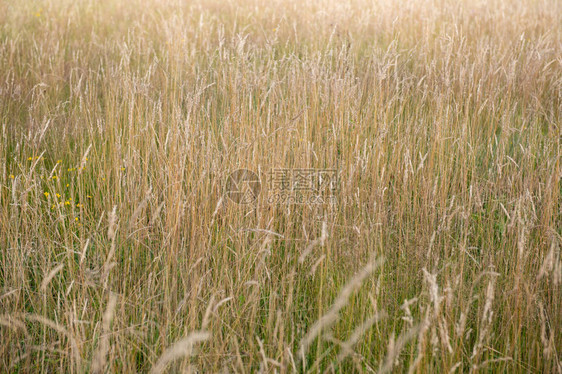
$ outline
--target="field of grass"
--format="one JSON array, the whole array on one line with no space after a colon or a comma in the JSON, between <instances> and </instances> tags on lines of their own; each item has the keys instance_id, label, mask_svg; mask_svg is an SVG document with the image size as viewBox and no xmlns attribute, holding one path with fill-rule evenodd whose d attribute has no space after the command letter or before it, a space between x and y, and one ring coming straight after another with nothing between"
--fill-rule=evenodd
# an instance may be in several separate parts
<instances>
[{"instance_id":1,"label":"field of grass","mask_svg":"<svg viewBox=\"0 0 562 374\"><path fill-rule=\"evenodd\" d=\"M410 0L402 2L357 0L187 0L42 0L32 1L0 0L0 373L184 372L199 373L319 373L382 372L439 373L483 372L562 373L562 2L555 0ZM268 201L272 171L280 169L336 170L337 183L331 203ZM244 205L233 201L226 188L229 173L242 168L256 172L262 185L257 199Z\"/></svg>"}]
</instances>

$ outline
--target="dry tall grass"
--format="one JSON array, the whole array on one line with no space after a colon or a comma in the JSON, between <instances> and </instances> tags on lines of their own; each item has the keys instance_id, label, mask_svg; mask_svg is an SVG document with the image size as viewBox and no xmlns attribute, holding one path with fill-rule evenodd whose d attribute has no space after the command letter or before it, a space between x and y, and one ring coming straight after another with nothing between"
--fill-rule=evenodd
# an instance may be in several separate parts
<instances>
[{"instance_id":1,"label":"dry tall grass","mask_svg":"<svg viewBox=\"0 0 562 374\"><path fill-rule=\"evenodd\" d=\"M402 2L355 0L124 1L64 0L24 1L0 1L0 372L411 372L562 372L562 219L561 194L562 2L555 0L484 1L414 0ZM237 205L224 198L224 184L229 173L241 167L264 174L273 168L338 168L340 175L337 205L267 204L262 193L257 204Z\"/></svg>"}]
</instances>

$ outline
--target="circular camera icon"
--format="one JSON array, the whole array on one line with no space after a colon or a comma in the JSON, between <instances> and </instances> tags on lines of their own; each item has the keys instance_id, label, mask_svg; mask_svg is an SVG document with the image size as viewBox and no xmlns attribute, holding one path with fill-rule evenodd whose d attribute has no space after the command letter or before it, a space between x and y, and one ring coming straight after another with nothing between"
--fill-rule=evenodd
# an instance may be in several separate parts
<instances>
[{"instance_id":1,"label":"circular camera icon","mask_svg":"<svg viewBox=\"0 0 562 374\"><path fill-rule=\"evenodd\" d=\"M257 200L259 194L261 189L261 184L257 174L247 169L239 169L232 172L228 177L226 184L226 194L230 200L238 204L249 204Z\"/></svg>"}]
</instances>

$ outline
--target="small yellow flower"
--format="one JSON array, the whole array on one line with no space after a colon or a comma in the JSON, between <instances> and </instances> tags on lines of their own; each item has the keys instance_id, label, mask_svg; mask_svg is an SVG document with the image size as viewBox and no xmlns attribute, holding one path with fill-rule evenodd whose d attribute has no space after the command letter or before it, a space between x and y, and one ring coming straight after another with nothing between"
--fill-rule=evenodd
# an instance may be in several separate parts
<instances>
[{"instance_id":1,"label":"small yellow flower","mask_svg":"<svg viewBox=\"0 0 562 374\"><path fill-rule=\"evenodd\" d=\"M71 185L67 184L66 183L66 187L69 187Z\"/></svg>"},{"instance_id":2,"label":"small yellow flower","mask_svg":"<svg viewBox=\"0 0 562 374\"><path fill-rule=\"evenodd\" d=\"M78 221L79 220L78 217L75 217L75 221Z\"/></svg>"},{"instance_id":3,"label":"small yellow flower","mask_svg":"<svg viewBox=\"0 0 562 374\"><path fill-rule=\"evenodd\" d=\"M50 194L48 193L50 192L44 192L45 197L47 197L48 198Z\"/></svg>"},{"instance_id":4,"label":"small yellow flower","mask_svg":"<svg viewBox=\"0 0 562 374\"><path fill-rule=\"evenodd\" d=\"M65 201L64 205L65 204L67 206L71 205L70 204L70 201Z\"/></svg>"},{"instance_id":5,"label":"small yellow flower","mask_svg":"<svg viewBox=\"0 0 562 374\"><path fill-rule=\"evenodd\" d=\"M62 160L59 159L59 161L58 159L56 163L58 164L62 163Z\"/></svg>"},{"instance_id":6,"label":"small yellow flower","mask_svg":"<svg viewBox=\"0 0 562 374\"><path fill-rule=\"evenodd\" d=\"M58 179L58 175L57 177L56 175L52 177L53 180Z\"/></svg>"},{"instance_id":7,"label":"small yellow flower","mask_svg":"<svg viewBox=\"0 0 562 374\"><path fill-rule=\"evenodd\" d=\"M58 193L56 193L56 197L59 198L62 196Z\"/></svg>"},{"instance_id":8,"label":"small yellow flower","mask_svg":"<svg viewBox=\"0 0 562 374\"><path fill-rule=\"evenodd\" d=\"M15 178L13 174L10 174L9 177L10 179L14 179Z\"/></svg>"},{"instance_id":9,"label":"small yellow flower","mask_svg":"<svg viewBox=\"0 0 562 374\"><path fill-rule=\"evenodd\" d=\"M105 181L106 180L105 176L103 179L102 177L102 181Z\"/></svg>"},{"instance_id":10,"label":"small yellow flower","mask_svg":"<svg viewBox=\"0 0 562 374\"><path fill-rule=\"evenodd\" d=\"M34 159L32 157L28 157L28 161L32 161Z\"/></svg>"},{"instance_id":11,"label":"small yellow flower","mask_svg":"<svg viewBox=\"0 0 562 374\"><path fill-rule=\"evenodd\" d=\"M74 199L70 198L69 197L69 201L72 201Z\"/></svg>"},{"instance_id":12,"label":"small yellow flower","mask_svg":"<svg viewBox=\"0 0 562 374\"><path fill-rule=\"evenodd\" d=\"M125 171L125 167L123 167L122 166L121 171Z\"/></svg>"},{"instance_id":13,"label":"small yellow flower","mask_svg":"<svg viewBox=\"0 0 562 374\"><path fill-rule=\"evenodd\" d=\"M87 198L90 199L93 197L91 195L87 195Z\"/></svg>"},{"instance_id":14,"label":"small yellow flower","mask_svg":"<svg viewBox=\"0 0 562 374\"><path fill-rule=\"evenodd\" d=\"M82 204L78 204L80 203L76 204L77 207L82 207Z\"/></svg>"}]
</instances>

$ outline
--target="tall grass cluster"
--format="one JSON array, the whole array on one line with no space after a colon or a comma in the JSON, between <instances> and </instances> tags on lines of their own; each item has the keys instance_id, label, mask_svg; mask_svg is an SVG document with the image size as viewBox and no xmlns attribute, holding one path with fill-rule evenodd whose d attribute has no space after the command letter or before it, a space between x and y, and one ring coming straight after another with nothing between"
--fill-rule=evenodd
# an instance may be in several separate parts
<instances>
[{"instance_id":1,"label":"tall grass cluster","mask_svg":"<svg viewBox=\"0 0 562 374\"><path fill-rule=\"evenodd\" d=\"M495 372L562 373L562 2L555 0L456 1L278 0L183 1L59 0L14 1L0 1L0 372L137 373L185 372L200 373ZM263 192L253 204L237 204L225 197L225 183L231 171L242 168L255 171L266 188L267 172L275 168L338 169L339 180L335 204L268 203Z\"/></svg>"}]
</instances>

